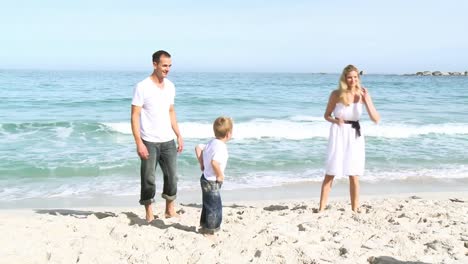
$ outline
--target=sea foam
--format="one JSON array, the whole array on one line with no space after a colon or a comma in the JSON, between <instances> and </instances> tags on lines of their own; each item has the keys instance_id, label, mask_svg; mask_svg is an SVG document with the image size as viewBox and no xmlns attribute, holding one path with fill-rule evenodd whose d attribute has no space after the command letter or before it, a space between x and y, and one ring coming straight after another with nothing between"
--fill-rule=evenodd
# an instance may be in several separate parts
<instances>
[{"instance_id":1,"label":"sea foam","mask_svg":"<svg viewBox=\"0 0 468 264\"><path fill-rule=\"evenodd\" d=\"M254 139L275 138L295 140L318 138L328 138L330 123L324 121L314 121L320 118L314 117L307 118L304 117L283 120L269 119L255 119L250 121L234 123L233 139ZM454 123L419 125L399 123L384 123L376 125L369 121L365 121L361 123L363 134L368 137L387 138L406 138L422 136L431 134L450 135L461 135L468 134L468 123ZM212 124L208 123L182 122L178 125L184 138L194 138L196 139L212 137ZM103 123L110 129L117 132L125 134L132 134L130 123Z\"/></svg>"}]
</instances>

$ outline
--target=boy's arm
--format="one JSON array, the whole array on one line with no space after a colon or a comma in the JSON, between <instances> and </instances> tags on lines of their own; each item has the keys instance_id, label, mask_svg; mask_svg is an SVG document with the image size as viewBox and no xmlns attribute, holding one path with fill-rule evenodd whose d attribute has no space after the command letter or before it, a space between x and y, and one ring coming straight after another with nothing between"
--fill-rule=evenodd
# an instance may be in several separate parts
<instances>
[{"instance_id":1,"label":"boy's arm","mask_svg":"<svg viewBox=\"0 0 468 264\"><path fill-rule=\"evenodd\" d=\"M195 147L195 153L200 166L201 171L204 171L203 153L204 146L205 145L199 144Z\"/></svg>"},{"instance_id":2,"label":"boy's arm","mask_svg":"<svg viewBox=\"0 0 468 264\"><path fill-rule=\"evenodd\" d=\"M216 160L211 160L211 164L214 172L216 176L216 181L219 182L223 182L224 180L224 175L222 171L221 170L219 162L215 161Z\"/></svg>"}]
</instances>

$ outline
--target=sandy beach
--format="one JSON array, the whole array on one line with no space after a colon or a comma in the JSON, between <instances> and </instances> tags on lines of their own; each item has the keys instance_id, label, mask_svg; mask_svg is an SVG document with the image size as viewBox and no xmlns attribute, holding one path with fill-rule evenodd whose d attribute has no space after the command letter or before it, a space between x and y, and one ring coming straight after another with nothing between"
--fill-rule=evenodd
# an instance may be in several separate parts
<instances>
[{"instance_id":1,"label":"sandy beach","mask_svg":"<svg viewBox=\"0 0 468 264\"><path fill-rule=\"evenodd\" d=\"M150 223L145 223L143 207L42 208L12 210L8 209L0 210L0 235L1 254L0 263L468 263L468 192L446 193L421 193L380 196L370 195L362 197L361 213L357 214L351 212L347 197L331 197L329 209L322 213L316 213L318 200L292 200L229 202L224 203L222 228L212 240L198 233L198 225L201 203L181 203L177 206L181 219L163 219L161 201L156 204L157 219Z\"/></svg>"}]
</instances>

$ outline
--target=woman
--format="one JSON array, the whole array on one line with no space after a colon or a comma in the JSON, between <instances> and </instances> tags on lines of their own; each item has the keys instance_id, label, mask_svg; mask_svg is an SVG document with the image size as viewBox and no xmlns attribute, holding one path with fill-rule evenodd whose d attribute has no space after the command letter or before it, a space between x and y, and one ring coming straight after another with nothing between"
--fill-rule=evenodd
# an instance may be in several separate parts
<instances>
[{"instance_id":1,"label":"woman","mask_svg":"<svg viewBox=\"0 0 468 264\"><path fill-rule=\"evenodd\" d=\"M331 123L327 153L326 170L326 174L322 184L319 211L323 211L325 208L334 177L342 177L349 176L350 188L351 207L354 212L358 212L359 196L359 176L363 175L365 159L365 147L364 136L361 134L359 120L361 116L364 103L372 122L379 123L380 116L375 108L370 95L366 88L361 87L359 75L359 71L354 65L348 65L343 69L338 88L331 93L324 116L325 119Z\"/></svg>"}]
</instances>

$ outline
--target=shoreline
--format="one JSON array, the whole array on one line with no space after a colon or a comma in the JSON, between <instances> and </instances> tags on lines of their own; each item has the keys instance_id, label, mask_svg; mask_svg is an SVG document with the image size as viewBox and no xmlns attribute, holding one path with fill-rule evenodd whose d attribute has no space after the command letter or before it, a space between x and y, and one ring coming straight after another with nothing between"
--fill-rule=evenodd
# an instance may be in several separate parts
<instances>
[{"instance_id":1,"label":"shoreline","mask_svg":"<svg viewBox=\"0 0 468 264\"><path fill-rule=\"evenodd\" d=\"M321 182L311 181L290 183L272 187L238 189L228 190L221 190L221 196L224 203L272 201L293 200L319 200L320 192ZM383 182L371 182L361 181L360 186L360 197L374 196L381 197L405 195L409 196L420 193L447 193L451 192L460 193L468 193L468 179L442 180L435 182L425 182L420 180L410 181L398 181L391 180ZM136 195L116 196L102 196L93 197L74 197L30 198L21 200L5 201L0 201L0 210L9 209L58 208L108 207L129 207L140 206L138 202L140 196ZM201 192L198 188L194 189L179 190L176 203L180 204L201 203ZM345 180L334 182L330 197L331 201L336 198L349 198L349 183ZM160 205L164 201L160 196L160 190L156 190L158 191L155 197L156 204Z\"/></svg>"}]
</instances>

